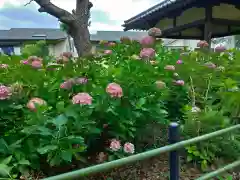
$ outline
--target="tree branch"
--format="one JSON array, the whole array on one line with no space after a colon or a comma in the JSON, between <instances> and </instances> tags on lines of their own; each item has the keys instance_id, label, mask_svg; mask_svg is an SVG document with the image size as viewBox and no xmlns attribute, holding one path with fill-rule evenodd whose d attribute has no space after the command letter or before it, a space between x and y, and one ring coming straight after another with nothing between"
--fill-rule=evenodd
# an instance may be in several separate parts
<instances>
[{"instance_id":1,"label":"tree branch","mask_svg":"<svg viewBox=\"0 0 240 180\"><path fill-rule=\"evenodd\" d=\"M62 22L68 24L68 25L73 23L74 22L76 18L75 19L74 15L67 11L56 6L52 3L51 4L50 0L33 0L41 7L37 10L40 12L45 12L57 18Z\"/></svg>"}]
</instances>

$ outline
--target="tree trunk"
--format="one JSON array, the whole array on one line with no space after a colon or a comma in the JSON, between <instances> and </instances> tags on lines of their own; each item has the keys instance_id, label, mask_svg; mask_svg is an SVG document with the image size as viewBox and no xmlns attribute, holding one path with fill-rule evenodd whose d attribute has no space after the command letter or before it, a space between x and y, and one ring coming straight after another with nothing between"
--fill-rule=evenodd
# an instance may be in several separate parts
<instances>
[{"instance_id":1,"label":"tree trunk","mask_svg":"<svg viewBox=\"0 0 240 180\"><path fill-rule=\"evenodd\" d=\"M75 48L76 48L79 57L82 56L88 55L91 53L91 49L90 34L88 28L88 23L90 15L90 9L93 5L92 4L89 0L76 0L76 10L73 10L72 13L69 12L56 6L49 1L51 0L34 0L40 7L38 11L41 12L46 12L53 16L57 18L62 22L68 25L69 27L69 33L73 39Z\"/></svg>"},{"instance_id":2,"label":"tree trunk","mask_svg":"<svg viewBox=\"0 0 240 180\"><path fill-rule=\"evenodd\" d=\"M72 37L74 42L74 45L76 49L79 56L85 56L90 54L91 53L91 49L90 34L88 30L88 28L77 25L72 31L71 34Z\"/></svg>"}]
</instances>

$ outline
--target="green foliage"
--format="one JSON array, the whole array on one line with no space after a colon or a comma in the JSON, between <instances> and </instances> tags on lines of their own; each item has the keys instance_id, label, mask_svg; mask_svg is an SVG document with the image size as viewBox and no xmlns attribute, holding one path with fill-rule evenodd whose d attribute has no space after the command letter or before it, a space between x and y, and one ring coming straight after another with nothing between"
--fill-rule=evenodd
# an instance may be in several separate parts
<instances>
[{"instance_id":1,"label":"green foliage","mask_svg":"<svg viewBox=\"0 0 240 180\"><path fill-rule=\"evenodd\" d=\"M44 170L48 167L68 165L76 161L88 166L91 162L88 157L93 157L102 152L108 155L109 160L129 155L122 152L112 152L109 147L111 139L119 139L122 145L127 142L134 143L136 153L145 150L140 144L142 143L139 137L145 135L149 125L154 128L154 124L165 126L171 121L177 121L182 125L182 138L187 139L228 127L239 122L239 93L237 88L239 79L239 62L234 60L239 58L240 53L234 50L234 57L227 53L220 53L207 54L200 52L187 52L180 54L180 52L167 50L160 43L155 47L157 52L155 63L149 63L142 60L135 60L132 55L140 54L140 45L137 41L127 44L119 43L111 47L113 54L98 54L76 62L70 61L64 64L48 64L44 59L42 68L38 69L20 63L20 57L14 56L10 57L4 56L0 57L0 63L9 64L8 68L1 68L0 78L2 85L9 86L13 90L10 99L0 100L0 130L1 135L0 144L0 158L5 162L0 164L3 168L2 173L8 177L19 173L24 174L32 169ZM239 132L234 132L227 135L206 141L186 148L188 161L199 162L204 169L218 158L239 158L240 146ZM92 97L92 102L88 105L73 104L72 99L75 95L82 92L87 93ZM111 97L105 88L112 82L119 84L123 92L123 97ZM25 48L25 55L36 55L44 57L44 53L39 50L39 46L45 43L40 43ZM46 101L46 105L35 105L37 110L31 111L26 104L35 96ZM88 83L75 84L75 78L84 77L88 79ZM67 89L61 88L62 83L71 80L71 87ZM204 64L211 61L217 65L217 68L209 68ZM155 81L163 81L167 87L158 88ZM174 65L177 70L171 71L163 68L167 65ZM191 112L195 105L202 111L200 112ZM185 85L176 85L176 80L183 80ZM177 59L182 59L183 64L176 64ZM218 67L224 67L224 71ZM157 131L164 131L162 128Z\"/></svg>"},{"instance_id":2,"label":"green foliage","mask_svg":"<svg viewBox=\"0 0 240 180\"><path fill-rule=\"evenodd\" d=\"M46 42L47 41L42 40L40 41L35 42L37 43L32 44L28 44L24 45L24 46L21 51L22 55L26 57L31 56L37 56L46 58L49 54L49 51L48 46Z\"/></svg>"}]
</instances>

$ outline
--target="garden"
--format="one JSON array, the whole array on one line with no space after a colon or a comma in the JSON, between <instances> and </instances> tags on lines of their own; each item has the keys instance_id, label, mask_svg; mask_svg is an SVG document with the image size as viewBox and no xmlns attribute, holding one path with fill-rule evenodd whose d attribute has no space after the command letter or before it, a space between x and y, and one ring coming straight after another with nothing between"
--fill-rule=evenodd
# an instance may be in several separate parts
<instances>
[{"instance_id":1,"label":"garden","mask_svg":"<svg viewBox=\"0 0 240 180\"><path fill-rule=\"evenodd\" d=\"M0 56L0 63L0 131L0 179L10 180L15 179L38 179L110 161L164 146L168 144L167 130L170 122L178 122L181 127L181 140L188 139L239 124L240 120L240 93L239 89L240 73L240 50L227 50L222 46L217 47L214 52L209 52L207 43L203 41L198 42L201 51L179 50L168 50L162 44L161 40L153 38L160 31L153 27L147 36L140 41L132 40L127 37L122 37L119 43L100 41L102 49L92 55L78 59L73 58L71 53L66 52L57 58L48 56L46 49L35 46L26 48L22 56ZM235 131L209 140L186 147L181 152L181 160L183 175L182 179L194 179L203 173L217 168L225 163L238 159L240 155L240 133ZM162 156L142 164L136 164L126 168L115 169L111 172L97 175L86 179L126 179L143 180L168 179L168 173L167 156ZM230 172L218 179L233 179L232 173ZM157 166L151 169L143 170L155 164Z\"/></svg>"}]
</instances>

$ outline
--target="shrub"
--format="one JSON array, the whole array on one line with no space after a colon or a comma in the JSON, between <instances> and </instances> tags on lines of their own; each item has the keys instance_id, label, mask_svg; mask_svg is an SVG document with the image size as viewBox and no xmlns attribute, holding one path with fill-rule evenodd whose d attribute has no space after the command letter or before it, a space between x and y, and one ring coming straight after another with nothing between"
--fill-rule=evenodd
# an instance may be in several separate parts
<instances>
[{"instance_id":1,"label":"shrub","mask_svg":"<svg viewBox=\"0 0 240 180\"><path fill-rule=\"evenodd\" d=\"M37 41L36 44L28 44L24 45L24 46L21 51L22 55L26 57L34 55L41 57L42 57L46 58L49 54L49 51L48 46L46 42L47 41L40 40L42 41Z\"/></svg>"},{"instance_id":2,"label":"shrub","mask_svg":"<svg viewBox=\"0 0 240 180\"><path fill-rule=\"evenodd\" d=\"M119 158L146 150L141 144L141 136L148 134L149 126L156 124L165 126L171 121L178 121L183 128L183 138L190 138L224 128L236 123L238 119L238 88L238 61L230 60L231 56L227 52L208 54L197 52L185 52L181 54L177 51L166 50L158 41L155 46L156 55L151 54L151 58L140 59L141 44L123 37L122 42L111 46L106 43L102 43L109 51L74 62L68 53L63 53L62 57L54 62L48 62L37 57L31 57L26 61L21 61L20 57L15 56L9 57L0 57L0 64L7 64L1 68L0 106L1 120L0 158L4 159L3 164L5 175L11 174L25 173L30 169L45 169L49 166L59 166L69 164L76 160L81 162L85 165ZM200 162L204 168L218 157L229 157L227 152L236 148L231 158L239 156L239 136L235 133L231 133L231 136L221 137L186 148L188 155L188 160ZM234 58L240 55L236 50ZM229 151L224 147L228 145ZM164 128L157 131L165 131Z\"/></svg>"}]
</instances>

